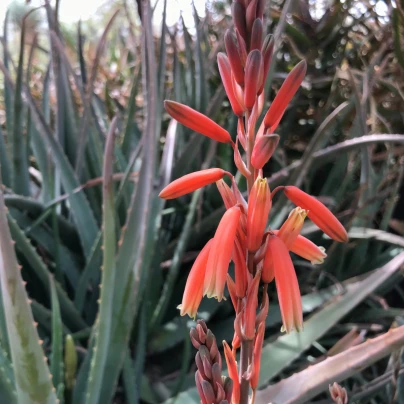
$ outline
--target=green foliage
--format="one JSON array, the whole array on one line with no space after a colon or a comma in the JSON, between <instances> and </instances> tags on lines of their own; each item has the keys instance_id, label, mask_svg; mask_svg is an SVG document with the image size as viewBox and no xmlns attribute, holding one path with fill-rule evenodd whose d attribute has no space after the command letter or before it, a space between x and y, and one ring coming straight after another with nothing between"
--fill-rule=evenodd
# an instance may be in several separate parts
<instances>
[{"instance_id":1,"label":"green foliage","mask_svg":"<svg viewBox=\"0 0 404 404\"><path fill-rule=\"evenodd\" d=\"M203 20L193 9L196 29L180 20L176 27L168 27L165 20L170 1L164 1L164 16L158 36L152 29L149 1L141 0L142 20L130 2L108 11L103 30L87 22L73 27L62 26L48 0L44 10L12 9L5 22L2 40L0 103L0 154L2 185L0 196L0 402L33 403L127 403L198 402L193 380L192 351L187 335L194 322L179 316L178 309L188 271L198 252L212 235L224 210L214 186L165 204L156 195L171 180L203 167L220 166L235 172L232 152L167 119L162 102L167 98L186 103L211 117L234 134L236 126L215 65L230 11L227 2L210 2ZM403 234L391 235L392 220L403 177L403 119L404 102L402 46L404 17L400 7L383 14L383 8L335 0L326 11L307 2L272 2L267 27L278 40L276 63L268 78L265 110L287 73L302 57L308 61L308 75L280 124L281 146L264 171L272 188L281 184L295 184L324 199L350 231L351 242L336 246L328 239L322 239L309 223L303 233L327 248L327 261L317 268L295 259L307 322L302 336L280 336L280 317L274 290L270 288L270 306L260 382L261 386L286 378L319 359L354 326L371 337L388 330L394 321L401 324L404 307L404 285L394 265L404 248ZM229 301L216 304L204 299L199 312L219 340L232 340L234 315ZM370 369L347 371L345 387L357 395L386 371L387 361L378 357ZM289 210L284 200L275 196L271 226L278 227ZM382 379L374 391L370 385L367 397L377 394L375 403L390 403L390 394L384 387L390 379Z\"/></svg>"}]
</instances>

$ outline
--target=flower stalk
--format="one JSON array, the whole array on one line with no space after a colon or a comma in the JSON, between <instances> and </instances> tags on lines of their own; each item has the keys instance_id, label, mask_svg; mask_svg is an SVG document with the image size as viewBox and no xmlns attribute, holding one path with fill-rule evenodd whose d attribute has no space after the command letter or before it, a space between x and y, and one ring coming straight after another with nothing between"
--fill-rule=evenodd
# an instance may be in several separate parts
<instances>
[{"instance_id":1,"label":"flower stalk","mask_svg":"<svg viewBox=\"0 0 404 404\"><path fill-rule=\"evenodd\" d=\"M173 101L165 101L166 111L180 123L216 141L229 144L233 149L235 165L247 183L247 201L243 196L233 175L219 168L215 168L194 172L174 181L161 191L160 197L167 199L183 196L201 187L216 183L226 209L214 236L202 250L191 269L180 308L182 315L196 316L198 307L203 295L216 298L220 302L223 298L226 283L235 312L234 335L231 348L227 342L223 343L230 379L225 381L221 376L221 357L213 335L201 320L191 332L191 339L198 352L196 358L197 371L195 379L202 403L253 404L259 377L261 353L265 335L265 324L269 309L268 284L275 279L284 332L303 331L303 316L298 280L289 251L293 252L314 264L323 262L326 256L324 248L317 246L300 234L306 216L335 241L346 242L348 238L345 229L335 216L318 200L293 186L280 186L271 191L261 171L275 152L281 137L274 133L292 98L299 89L307 70L306 62L302 61L290 72L265 114L263 122L257 122L265 104L265 82L273 56L274 42L270 35L263 39L265 0L235 0L231 6L235 32L227 31L224 40L226 53L219 53L217 58L220 75L232 109L238 119L237 132L234 140L227 131L199 112ZM274 195L281 190L296 206L279 230L266 228ZM234 262L235 274L234 280L228 273L230 260ZM239 349L240 359L237 365L236 354ZM226 175L231 181L231 187L225 181Z\"/></svg>"}]
</instances>

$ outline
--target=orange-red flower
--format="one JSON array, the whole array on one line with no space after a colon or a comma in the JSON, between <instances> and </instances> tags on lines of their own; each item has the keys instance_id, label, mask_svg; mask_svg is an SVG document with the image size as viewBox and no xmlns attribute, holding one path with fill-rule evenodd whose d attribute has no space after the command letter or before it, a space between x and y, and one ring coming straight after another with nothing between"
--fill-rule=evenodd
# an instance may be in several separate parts
<instances>
[{"instance_id":1,"label":"orange-red flower","mask_svg":"<svg viewBox=\"0 0 404 404\"><path fill-rule=\"evenodd\" d=\"M228 132L208 117L193 109L183 104L174 101L166 100L164 104L166 111L176 120L185 126L214 140L224 143L232 143L232 140Z\"/></svg>"},{"instance_id":2,"label":"orange-red flower","mask_svg":"<svg viewBox=\"0 0 404 404\"><path fill-rule=\"evenodd\" d=\"M197 311L203 296L203 285L206 267L212 243L212 238L204 247L199 254L192 267L187 280L181 305L178 306L181 316L188 314L192 318L196 318Z\"/></svg>"},{"instance_id":3,"label":"orange-red flower","mask_svg":"<svg viewBox=\"0 0 404 404\"><path fill-rule=\"evenodd\" d=\"M279 135L273 134L268 135L263 135L256 139L252 153L251 158L251 163L254 168L260 169L266 164L273 154L278 144L280 139Z\"/></svg>"},{"instance_id":4,"label":"orange-red flower","mask_svg":"<svg viewBox=\"0 0 404 404\"><path fill-rule=\"evenodd\" d=\"M222 300L230 261L241 213L239 206L234 206L226 211L221 220L216 231L213 241L207 264L204 282L204 294L209 297L216 297L220 301Z\"/></svg>"},{"instance_id":5,"label":"orange-red flower","mask_svg":"<svg viewBox=\"0 0 404 404\"><path fill-rule=\"evenodd\" d=\"M228 30L227 30L224 37L226 52L228 57L232 72L236 81L240 86L244 86L244 72L243 68L242 63L235 39L232 33Z\"/></svg>"},{"instance_id":6,"label":"orange-red flower","mask_svg":"<svg viewBox=\"0 0 404 404\"><path fill-rule=\"evenodd\" d=\"M289 250L298 236L303 226L306 217L308 212L300 207L296 207L296 208L292 210L287 219L279 230L277 235L284 243Z\"/></svg>"},{"instance_id":7,"label":"orange-red flower","mask_svg":"<svg viewBox=\"0 0 404 404\"><path fill-rule=\"evenodd\" d=\"M323 263L327 255L325 252L325 248L320 246L315 245L313 242L303 236L299 235L295 241L294 241L290 247L290 251L291 251L299 256L308 260L314 265Z\"/></svg>"},{"instance_id":8,"label":"orange-red flower","mask_svg":"<svg viewBox=\"0 0 404 404\"><path fill-rule=\"evenodd\" d=\"M294 67L285 80L276 96L264 118L263 124L265 127L265 132L273 133L280 121L289 103L301 84L306 73L307 65L304 60Z\"/></svg>"},{"instance_id":9,"label":"orange-red flower","mask_svg":"<svg viewBox=\"0 0 404 404\"><path fill-rule=\"evenodd\" d=\"M247 246L248 250L254 252L258 250L261 245L268 217L272 204L269 186L265 178L257 177L257 178L251 190L248 203L247 224Z\"/></svg>"},{"instance_id":10,"label":"orange-red flower","mask_svg":"<svg viewBox=\"0 0 404 404\"><path fill-rule=\"evenodd\" d=\"M246 108L251 111L256 101L257 94L262 82L263 75L262 56L261 52L259 50L255 50L250 52L247 58L246 64L245 75L244 103Z\"/></svg>"},{"instance_id":11,"label":"orange-red flower","mask_svg":"<svg viewBox=\"0 0 404 404\"><path fill-rule=\"evenodd\" d=\"M199 171L188 174L172 182L168 185L160 192L159 197L167 200L176 198L184 195L194 191L200 188L218 181L224 177L227 173L223 170L219 168L212 168L208 169Z\"/></svg>"},{"instance_id":12,"label":"orange-red flower","mask_svg":"<svg viewBox=\"0 0 404 404\"><path fill-rule=\"evenodd\" d=\"M240 117L244 114L244 108L239 102L236 96L235 97L232 81L232 74L230 64L227 56L223 53L218 53L217 59L218 63L219 71L222 81L224 87L228 98L232 107L234 114Z\"/></svg>"},{"instance_id":13,"label":"orange-red flower","mask_svg":"<svg viewBox=\"0 0 404 404\"><path fill-rule=\"evenodd\" d=\"M288 333L295 329L299 331L303 329L303 320L301 298L300 291L294 267L287 248L281 239L276 236L269 235L267 248L270 253L272 258L276 285L283 324L283 329Z\"/></svg>"},{"instance_id":14,"label":"orange-red flower","mask_svg":"<svg viewBox=\"0 0 404 404\"><path fill-rule=\"evenodd\" d=\"M292 201L295 205L299 206L308 211L308 217L326 234L333 239L340 242L348 242L348 235L344 227L325 205L315 198L302 191L298 188L294 186L285 186L284 192L288 199Z\"/></svg>"}]
</instances>

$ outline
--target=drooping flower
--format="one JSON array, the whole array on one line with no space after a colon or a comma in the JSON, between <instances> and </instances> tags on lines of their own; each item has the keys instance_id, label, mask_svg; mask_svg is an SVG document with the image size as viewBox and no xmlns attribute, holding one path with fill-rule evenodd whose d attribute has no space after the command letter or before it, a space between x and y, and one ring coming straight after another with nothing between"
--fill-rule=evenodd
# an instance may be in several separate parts
<instances>
[{"instance_id":1,"label":"drooping flower","mask_svg":"<svg viewBox=\"0 0 404 404\"><path fill-rule=\"evenodd\" d=\"M181 305L178 306L181 316L188 314L192 318L196 318L197 311L203 296L203 285L207 263L213 239L210 239L199 254L192 267L187 280Z\"/></svg>"},{"instance_id":2,"label":"drooping flower","mask_svg":"<svg viewBox=\"0 0 404 404\"><path fill-rule=\"evenodd\" d=\"M287 248L281 239L273 235L269 235L267 248L272 258L277 292L283 324L283 329L288 333L295 329L300 332L303 328L303 319L301 298L300 291L294 267Z\"/></svg>"},{"instance_id":3,"label":"drooping flower","mask_svg":"<svg viewBox=\"0 0 404 404\"><path fill-rule=\"evenodd\" d=\"M219 168L212 168L191 173L179 178L168 185L160 192L159 197L167 200L176 198L192 192L207 185L211 184L218 181L224 177L227 173L223 170Z\"/></svg>"},{"instance_id":4,"label":"drooping flower","mask_svg":"<svg viewBox=\"0 0 404 404\"><path fill-rule=\"evenodd\" d=\"M204 282L204 295L211 297L216 297L220 301L223 299L224 289L230 261L241 213L239 206L234 206L226 211L221 220L215 233L215 234L209 255Z\"/></svg>"},{"instance_id":5,"label":"drooping flower","mask_svg":"<svg viewBox=\"0 0 404 404\"><path fill-rule=\"evenodd\" d=\"M327 207L314 197L309 195L295 186L285 186L284 192L288 199L292 201L295 205L299 206L308 211L308 217L326 234L333 239L340 242L348 242L348 235L344 227L334 215L330 211Z\"/></svg>"},{"instance_id":6,"label":"drooping flower","mask_svg":"<svg viewBox=\"0 0 404 404\"><path fill-rule=\"evenodd\" d=\"M303 258L311 262L312 265L318 264L322 264L327 256L325 252L325 248L321 246L318 246L312 242L312 241L301 235L298 235L294 242L293 242L289 248L290 251ZM273 230L274 234L278 236L278 230Z\"/></svg>"}]
</instances>

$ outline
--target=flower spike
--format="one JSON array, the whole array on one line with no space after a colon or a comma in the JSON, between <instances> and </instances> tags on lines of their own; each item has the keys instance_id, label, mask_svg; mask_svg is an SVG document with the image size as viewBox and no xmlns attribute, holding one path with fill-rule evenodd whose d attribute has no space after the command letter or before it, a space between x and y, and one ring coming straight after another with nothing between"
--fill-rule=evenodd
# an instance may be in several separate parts
<instances>
[{"instance_id":1,"label":"flower spike","mask_svg":"<svg viewBox=\"0 0 404 404\"><path fill-rule=\"evenodd\" d=\"M224 143L232 143L232 140L228 132L208 117L197 111L183 104L174 101L166 100L164 104L166 111L176 120L185 126L214 140Z\"/></svg>"},{"instance_id":2,"label":"flower spike","mask_svg":"<svg viewBox=\"0 0 404 404\"><path fill-rule=\"evenodd\" d=\"M182 304L177 307L180 311L181 316L188 314L190 317L195 319L197 312L199 306L203 296L203 282L204 280L206 267L210 251L213 239L210 239L199 254L192 267L187 280L182 300Z\"/></svg>"},{"instance_id":3,"label":"flower spike","mask_svg":"<svg viewBox=\"0 0 404 404\"><path fill-rule=\"evenodd\" d=\"M292 201L295 205L299 206L308 211L308 217L327 235L334 240L341 242L348 242L348 235L344 227L325 205L315 198L302 191L298 188L294 186L285 186L284 191L287 198Z\"/></svg>"},{"instance_id":4,"label":"flower spike","mask_svg":"<svg viewBox=\"0 0 404 404\"><path fill-rule=\"evenodd\" d=\"M207 185L211 184L220 180L226 175L226 171L218 168L213 168L209 169L203 170L188 174L172 182L168 185L160 192L159 197L167 200L176 198L192 192Z\"/></svg>"},{"instance_id":5,"label":"flower spike","mask_svg":"<svg viewBox=\"0 0 404 404\"><path fill-rule=\"evenodd\" d=\"M241 213L239 206L234 206L226 211L221 220L216 231L213 241L207 264L204 282L204 294L209 297L216 297L220 301L223 299L224 289L230 261Z\"/></svg>"}]
</instances>

